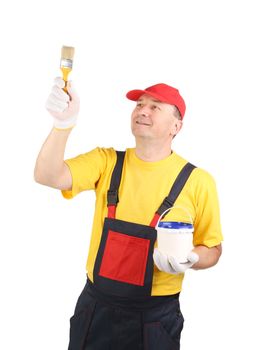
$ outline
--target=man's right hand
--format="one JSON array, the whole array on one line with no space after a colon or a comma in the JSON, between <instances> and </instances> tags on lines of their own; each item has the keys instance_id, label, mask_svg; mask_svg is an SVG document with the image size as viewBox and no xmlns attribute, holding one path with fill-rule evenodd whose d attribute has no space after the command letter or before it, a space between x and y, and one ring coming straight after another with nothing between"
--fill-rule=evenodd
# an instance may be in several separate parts
<instances>
[{"instance_id":1,"label":"man's right hand","mask_svg":"<svg viewBox=\"0 0 259 350\"><path fill-rule=\"evenodd\" d=\"M68 93L66 93L63 89L65 86L65 82L61 77L57 77L54 81L54 85L46 103L46 107L47 109L54 119L54 127L57 129L69 129L76 125L80 104L79 98L72 85L70 80L67 85L67 89Z\"/></svg>"}]
</instances>

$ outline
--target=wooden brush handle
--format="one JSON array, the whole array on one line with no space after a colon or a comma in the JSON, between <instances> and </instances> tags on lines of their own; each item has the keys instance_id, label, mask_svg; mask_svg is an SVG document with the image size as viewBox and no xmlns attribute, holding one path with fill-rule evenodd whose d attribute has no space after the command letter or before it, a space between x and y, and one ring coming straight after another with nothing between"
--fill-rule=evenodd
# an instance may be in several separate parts
<instances>
[{"instance_id":1,"label":"wooden brush handle","mask_svg":"<svg viewBox=\"0 0 259 350\"><path fill-rule=\"evenodd\" d=\"M65 82L65 87L63 89L66 93L67 91L67 86L68 76L72 69L67 67L61 67L62 75L63 75L63 79Z\"/></svg>"}]
</instances>

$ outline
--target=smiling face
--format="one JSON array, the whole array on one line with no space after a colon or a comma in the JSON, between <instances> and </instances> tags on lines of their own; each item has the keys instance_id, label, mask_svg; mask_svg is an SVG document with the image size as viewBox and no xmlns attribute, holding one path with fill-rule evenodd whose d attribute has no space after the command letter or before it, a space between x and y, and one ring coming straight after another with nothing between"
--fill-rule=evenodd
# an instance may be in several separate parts
<instances>
[{"instance_id":1,"label":"smiling face","mask_svg":"<svg viewBox=\"0 0 259 350\"><path fill-rule=\"evenodd\" d=\"M131 118L131 127L133 135L138 139L143 139L156 141L163 142L171 142L173 137L180 131L182 125L182 121L176 117L175 108L177 107L159 101L148 95L144 94L138 100L135 108L132 113Z\"/></svg>"}]
</instances>

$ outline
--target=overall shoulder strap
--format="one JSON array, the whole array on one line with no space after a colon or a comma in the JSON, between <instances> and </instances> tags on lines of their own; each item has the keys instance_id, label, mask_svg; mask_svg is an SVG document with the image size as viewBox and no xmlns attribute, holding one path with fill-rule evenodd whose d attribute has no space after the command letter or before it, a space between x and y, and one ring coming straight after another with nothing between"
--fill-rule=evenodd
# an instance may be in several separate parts
<instances>
[{"instance_id":1,"label":"overall shoulder strap","mask_svg":"<svg viewBox=\"0 0 259 350\"><path fill-rule=\"evenodd\" d=\"M125 152L123 151L116 151L117 156L117 160L112 174L110 185L110 187L107 194L108 217L111 218L115 218L115 213L117 204L119 201L118 192L120 184L122 174L122 170L125 156Z\"/></svg>"},{"instance_id":2,"label":"overall shoulder strap","mask_svg":"<svg viewBox=\"0 0 259 350\"><path fill-rule=\"evenodd\" d=\"M178 175L167 197L165 198L160 206L156 212L151 222L150 226L156 226L157 223L160 217L163 213L165 211L173 206L184 186L192 172L196 167L190 163L187 163L182 169Z\"/></svg>"}]
</instances>

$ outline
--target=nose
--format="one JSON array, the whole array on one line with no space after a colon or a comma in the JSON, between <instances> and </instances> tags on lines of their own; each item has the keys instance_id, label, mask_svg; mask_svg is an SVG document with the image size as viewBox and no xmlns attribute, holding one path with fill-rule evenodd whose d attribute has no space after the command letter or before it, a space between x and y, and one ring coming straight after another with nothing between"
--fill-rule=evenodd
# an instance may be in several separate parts
<instances>
[{"instance_id":1,"label":"nose","mask_svg":"<svg viewBox=\"0 0 259 350\"><path fill-rule=\"evenodd\" d=\"M147 106L143 105L139 111L139 114L142 116L148 116L149 114L149 108Z\"/></svg>"}]
</instances>

